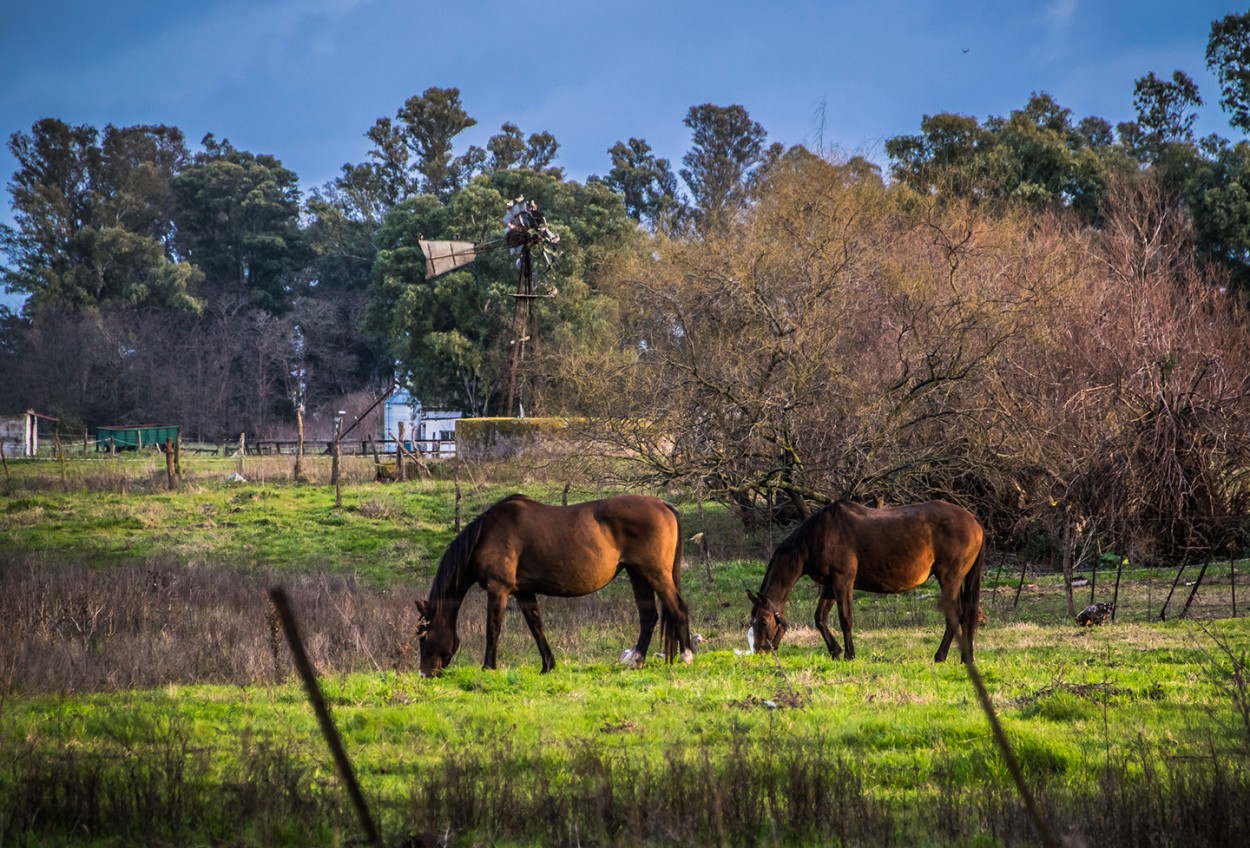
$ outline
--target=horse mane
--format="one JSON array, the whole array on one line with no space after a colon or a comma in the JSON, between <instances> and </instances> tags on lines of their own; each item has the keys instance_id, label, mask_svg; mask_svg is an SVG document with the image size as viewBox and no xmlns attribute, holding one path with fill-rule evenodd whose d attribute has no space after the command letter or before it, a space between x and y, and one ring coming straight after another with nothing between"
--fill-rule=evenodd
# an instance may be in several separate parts
<instances>
[{"instance_id":1,"label":"horse mane","mask_svg":"<svg viewBox=\"0 0 1250 848\"><path fill-rule=\"evenodd\" d=\"M514 493L499 500L473 519L452 541L442 555L428 596L432 602L452 594L459 595L458 588L464 585L464 577L468 569L472 554L478 544L485 522L497 508L504 504L516 501L537 502L522 494Z\"/></svg>"},{"instance_id":2,"label":"horse mane","mask_svg":"<svg viewBox=\"0 0 1250 848\"><path fill-rule=\"evenodd\" d=\"M788 536L779 543L774 551L774 558L779 554L789 556L803 554L803 546L810 543L813 533L819 529L819 524L825 520L834 518L843 501L835 501L822 507L802 521Z\"/></svg>"}]
</instances>

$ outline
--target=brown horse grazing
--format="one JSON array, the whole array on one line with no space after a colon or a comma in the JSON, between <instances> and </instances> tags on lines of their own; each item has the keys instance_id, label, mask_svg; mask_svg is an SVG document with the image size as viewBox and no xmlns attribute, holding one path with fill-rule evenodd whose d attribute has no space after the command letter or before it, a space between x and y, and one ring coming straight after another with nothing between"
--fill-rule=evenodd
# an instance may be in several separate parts
<instances>
[{"instance_id":1,"label":"brown horse grazing","mask_svg":"<svg viewBox=\"0 0 1250 848\"><path fill-rule=\"evenodd\" d=\"M753 605L748 640L754 650L769 652L777 648L788 626L783 614L792 589L804 573L821 586L814 622L834 660L843 652L828 625L829 608L836 603L848 660L855 656L852 634L852 597L854 589L884 594L904 592L918 587L933 573L939 582L939 605L953 611L934 659L944 661L956 632L951 622L958 622L968 644L964 661L971 659L972 643L977 624L984 551L984 531L971 513L961 507L938 500L913 505L876 509L844 501L825 506L806 520L778 546L769 562L759 594L746 591Z\"/></svg>"},{"instance_id":2,"label":"brown horse grazing","mask_svg":"<svg viewBox=\"0 0 1250 848\"><path fill-rule=\"evenodd\" d=\"M681 595L682 548L679 517L675 509L658 498L626 494L564 507L548 506L521 495L512 495L499 501L471 522L451 543L442 557L427 600L418 602L421 676L431 676L447 666L458 649L457 617L464 595L475 582L488 593L484 669L496 667L496 649L509 596L514 594L542 658L543 674L556 666L538 611L536 595L571 597L591 594L609 584L622 569L628 574L639 611L640 631L636 646L621 657L633 668L642 667L658 617L669 663L679 651L684 662L692 659L687 606ZM657 614L655 599L658 594L663 614Z\"/></svg>"}]
</instances>

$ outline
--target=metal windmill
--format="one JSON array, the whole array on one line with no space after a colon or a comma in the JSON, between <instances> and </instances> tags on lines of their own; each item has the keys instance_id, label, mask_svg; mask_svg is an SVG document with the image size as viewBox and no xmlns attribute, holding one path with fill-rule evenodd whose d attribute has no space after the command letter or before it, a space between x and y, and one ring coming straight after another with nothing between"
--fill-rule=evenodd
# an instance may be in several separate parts
<instances>
[{"instance_id":1,"label":"metal windmill","mask_svg":"<svg viewBox=\"0 0 1250 848\"><path fill-rule=\"evenodd\" d=\"M430 279L473 262L480 253L506 248L515 256L518 274L516 291L514 295L513 334L509 373L507 411L512 414L517 394L517 378L527 342L531 340L536 329L534 301L539 298L555 297L554 287L543 293L536 293L533 280L533 268L535 250L548 268L554 259L553 248L559 243L559 236L550 230L536 203L518 197L511 201L503 218L504 233L501 238L483 242L418 240L425 257L425 279Z\"/></svg>"}]
</instances>

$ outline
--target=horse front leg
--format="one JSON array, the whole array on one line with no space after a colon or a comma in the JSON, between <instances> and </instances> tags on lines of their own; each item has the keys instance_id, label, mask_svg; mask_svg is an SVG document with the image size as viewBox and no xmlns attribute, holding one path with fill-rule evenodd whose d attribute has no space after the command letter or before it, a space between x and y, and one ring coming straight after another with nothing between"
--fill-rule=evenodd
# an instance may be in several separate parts
<instances>
[{"instance_id":1,"label":"horse front leg","mask_svg":"<svg viewBox=\"0 0 1250 848\"><path fill-rule=\"evenodd\" d=\"M842 648L828 625L828 619L829 613L835 602L834 596L827 592L822 592L816 608L815 619L815 626L822 636L832 659L838 660L842 653Z\"/></svg>"},{"instance_id":2,"label":"horse front leg","mask_svg":"<svg viewBox=\"0 0 1250 848\"><path fill-rule=\"evenodd\" d=\"M483 669L496 669L497 642L502 631L508 596L507 592L488 590L486 630L486 643Z\"/></svg>"},{"instance_id":3,"label":"horse front leg","mask_svg":"<svg viewBox=\"0 0 1250 848\"><path fill-rule=\"evenodd\" d=\"M640 631L636 646L623 652L620 660L631 669L641 668L645 662L647 652L653 632L659 617L652 587L634 569L630 568L626 570L630 580L639 614Z\"/></svg>"},{"instance_id":4,"label":"horse front leg","mask_svg":"<svg viewBox=\"0 0 1250 848\"><path fill-rule=\"evenodd\" d=\"M542 660L542 673L544 674L555 668L554 656L546 638L535 595L531 593L518 593L516 597L521 611L536 643Z\"/></svg>"}]
</instances>

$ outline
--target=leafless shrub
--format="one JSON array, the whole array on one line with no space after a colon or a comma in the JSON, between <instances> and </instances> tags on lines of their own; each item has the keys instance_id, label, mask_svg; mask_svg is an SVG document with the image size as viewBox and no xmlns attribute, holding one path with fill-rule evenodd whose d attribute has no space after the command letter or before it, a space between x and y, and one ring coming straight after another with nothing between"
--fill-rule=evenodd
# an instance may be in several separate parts
<instances>
[{"instance_id":1,"label":"leafless shrub","mask_svg":"<svg viewBox=\"0 0 1250 848\"><path fill-rule=\"evenodd\" d=\"M696 243L657 243L655 254L623 267L611 288L625 306L615 347L572 351L560 363L568 394L618 449L616 466L630 482L660 485L675 482L733 504L745 517L787 522L802 517L816 503L842 497L900 503L938 496L960 501L978 513L1000 541L1018 543L1039 532L1059 545L1073 522L1090 523L1090 533L1147 557L1184 555L1244 543L1250 437L1241 422L1250 416L1250 334L1246 306L1195 254L1181 207L1145 175L1113 188L1100 233L1061 218L994 214L953 203L929 204L810 158L779 167L754 208L735 231Z\"/></svg>"}]
</instances>

